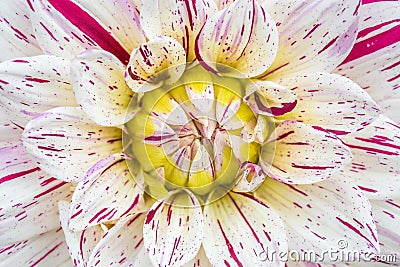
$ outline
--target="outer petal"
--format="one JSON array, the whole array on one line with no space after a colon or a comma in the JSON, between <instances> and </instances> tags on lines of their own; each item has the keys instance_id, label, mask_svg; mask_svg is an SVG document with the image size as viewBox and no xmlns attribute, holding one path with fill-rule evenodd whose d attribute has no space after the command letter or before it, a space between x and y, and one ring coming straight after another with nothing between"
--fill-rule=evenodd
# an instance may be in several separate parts
<instances>
[{"instance_id":1,"label":"outer petal","mask_svg":"<svg viewBox=\"0 0 400 267\"><path fill-rule=\"evenodd\" d=\"M148 38L152 39L158 36L168 36L177 40L186 51L187 61L192 61L195 59L194 46L196 37L208 17L218 11L216 4L211 0L188 1L186 0L145 0L140 10L141 24Z\"/></svg>"},{"instance_id":2,"label":"outer petal","mask_svg":"<svg viewBox=\"0 0 400 267\"><path fill-rule=\"evenodd\" d=\"M103 231L100 225L96 226L77 232L70 230L68 226L69 214L69 202L59 202L60 217L61 225L64 233L69 252L73 262L74 266L79 267L85 267L93 250L96 245L101 239L103 235Z\"/></svg>"},{"instance_id":3,"label":"outer petal","mask_svg":"<svg viewBox=\"0 0 400 267\"><path fill-rule=\"evenodd\" d=\"M263 146L261 151L260 162L263 169L269 176L279 181L290 184L305 184L317 182L327 179L350 162L352 156L349 148L342 143L335 135L315 129L310 126L294 121L285 121L278 126L275 131Z\"/></svg>"},{"instance_id":4,"label":"outer petal","mask_svg":"<svg viewBox=\"0 0 400 267\"><path fill-rule=\"evenodd\" d=\"M267 14L256 0L238 0L225 9L220 11L207 20L197 38L196 43L196 54L197 58L203 66L213 72L235 77L254 77L264 72L272 63L276 56L278 40L278 33L273 19ZM223 65L226 65L232 68L225 68Z\"/></svg>"},{"instance_id":5,"label":"outer petal","mask_svg":"<svg viewBox=\"0 0 400 267\"><path fill-rule=\"evenodd\" d=\"M130 215L118 221L100 241L95 248L88 262L88 267L101 266L114 266L112 265L121 266L119 265L137 267L152 266L151 262L144 246L143 239L143 226L146 216L145 212L140 214Z\"/></svg>"},{"instance_id":6,"label":"outer petal","mask_svg":"<svg viewBox=\"0 0 400 267\"><path fill-rule=\"evenodd\" d=\"M243 101L257 114L269 116L280 116L287 113L292 111L295 107L297 103L296 95L286 87L277 84L269 81L259 81L250 83L246 89L246 95Z\"/></svg>"},{"instance_id":7,"label":"outer petal","mask_svg":"<svg viewBox=\"0 0 400 267\"><path fill-rule=\"evenodd\" d=\"M271 208L258 199L248 194L238 194L232 193L204 207L205 225L205 236L203 246L207 256L213 266L266 266L265 262L260 261L259 255L264 252L273 251L280 253L287 251L286 236L282 220ZM283 266L283 263L278 261L277 257L275 262L269 262L269 266Z\"/></svg>"},{"instance_id":8,"label":"outer petal","mask_svg":"<svg viewBox=\"0 0 400 267\"><path fill-rule=\"evenodd\" d=\"M30 13L29 2L22 0L18 0L14 1L3 1L1 5L0 16L0 47L2 52L0 56L0 61L6 60L19 57L32 56L42 54L42 52L34 36L30 19Z\"/></svg>"},{"instance_id":9,"label":"outer petal","mask_svg":"<svg viewBox=\"0 0 400 267\"><path fill-rule=\"evenodd\" d=\"M131 119L133 112L129 110L129 106L133 93L125 83L124 78L124 66L117 58L108 52L97 50L91 50L81 54L72 61L71 70L73 77L74 91L78 102L83 109L89 116L92 120L101 125L110 126L120 125Z\"/></svg>"},{"instance_id":10,"label":"outer petal","mask_svg":"<svg viewBox=\"0 0 400 267\"><path fill-rule=\"evenodd\" d=\"M138 185L130 173L124 158L120 155L113 155L96 163L87 173L83 180L78 184L73 196L71 205L70 214L71 219L69 223L70 230L82 230L88 227L109 221L113 221L131 212L139 202L143 193L144 185Z\"/></svg>"},{"instance_id":11,"label":"outer petal","mask_svg":"<svg viewBox=\"0 0 400 267\"><path fill-rule=\"evenodd\" d=\"M23 126L16 123L11 120L10 119L6 108L0 104L0 148L16 145L20 143L20 137L23 132Z\"/></svg>"},{"instance_id":12,"label":"outer petal","mask_svg":"<svg viewBox=\"0 0 400 267\"><path fill-rule=\"evenodd\" d=\"M64 235L60 227L45 233L44 233L34 238L10 245L6 247L0 248L0 261L2 266L57 266L64 267L71 266L71 260L68 254L67 246L65 242Z\"/></svg>"},{"instance_id":13,"label":"outer petal","mask_svg":"<svg viewBox=\"0 0 400 267\"><path fill-rule=\"evenodd\" d=\"M38 116L27 124L22 138L24 145L27 150L35 159L44 171L66 181L80 181L83 177L86 171L100 159L112 154L117 153L122 151L121 138L121 129L109 127L111 128L97 126L93 124L79 108L73 108L64 107L53 109Z\"/></svg>"},{"instance_id":14,"label":"outer petal","mask_svg":"<svg viewBox=\"0 0 400 267\"><path fill-rule=\"evenodd\" d=\"M394 261L389 261L389 264L394 264L398 266L400 265L400 234L398 230L398 225L400 225L400 199L395 200L379 201L371 201L373 216L376 223L380 246L381 246L381 255L395 255Z\"/></svg>"},{"instance_id":15,"label":"outer petal","mask_svg":"<svg viewBox=\"0 0 400 267\"><path fill-rule=\"evenodd\" d=\"M313 251L319 255L326 250L330 251L341 248L339 242L345 240L347 247L341 251L357 251L361 253L379 253L379 244L377 238L376 228L372 217L370 203L358 188L341 177L335 177L319 183L307 185L288 185L275 181L271 179L267 181L255 192L256 196L262 199L279 213L285 223L289 240L289 249L299 251Z\"/></svg>"},{"instance_id":16,"label":"outer petal","mask_svg":"<svg viewBox=\"0 0 400 267\"><path fill-rule=\"evenodd\" d=\"M203 239L203 216L201 208L197 199L191 192L179 192L175 191L167 196L166 199L156 202L149 211L146 218L143 230L144 244L148 252L153 265L162 266L180 266L188 262L194 258L199 250ZM167 201L168 203L162 202Z\"/></svg>"},{"instance_id":17,"label":"outer petal","mask_svg":"<svg viewBox=\"0 0 400 267\"><path fill-rule=\"evenodd\" d=\"M128 86L135 92L146 92L157 88L164 84L171 84L176 82L181 76L185 70L186 56L184 49L176 40L169 37L157 37L135 49L132 53L125 74L125 80Z\"/></svg>"},{"instance_id":18,"label":"outer petal","mask_svg":"<svg viewBox=\"0 0 400 267\"><path fill-rule=\"evenodd\" d=\"M400 4L398 1L382 1L377 3L373 3L361 6L360 15L359 33L356 42L352 51L343 63L334 71L348 77L359 84L362 87L378 102L384 113L396 122L400 124L400 112L398 112L398 104L400 100L400 74L400 51L399 47L400 41L400 22L399 18Z\"/></svg>"},{"instance_id":19,"label":"outer petal","mask_svg":"<svg viewBox=\"0 0 400 267\"><path fill-rule=\"evenodd\" d=\"M130 28L138 28L137 22L137 11L133 9L131 10L136 16L136 21L130 22L126 25L135 25L133 26L126 26L115 23L101 23L95 14L99 15L101 19L107 18L116 19L115 15L109 13L108 10L116 11L116 14L125 16L128 21L132 21L129 12L129 8L125 2L125 8L126 12L119 9L116 5L110 8L100 8L97 1L91 5L89 1L81 1L81 5L69 0L51 0L47 1L41 0L29 0L32 4L32 21L34 29L41 47L46 53L64 57L71 58L87 49L101 48L113 54L122 62L126 64L128 62L130 53L132 48L124 47L124 41L117 39L122 36L124 40L128 39L123 32ZM82 5L83 2L89 8L96 8L93 13ZM144 37L139 37L137 43L144 41ZM99 8L102 12L98 12ZM107 1L110 3L116 3Z\"/></svg>"},{"instance_id":20,"label":"outer petal","mask_svg":"<svg viewBox=\"0 0 400 267\"><path fill-rule=\"evenodd\" d=\"M296 107L290 112L278 118L284 120L297 120L304 123L322 127L327 130L339 135L349 133L363 128L377 118L379 112L379 108L369 95L361 88L357 84L346 78L338 75L325 73L315 73L283 78L278 83L292 89L297 96L298 101Z\"/></svg>"},{"instance_id":21,"label":"outer petal","mask_svg":"<svg viewBox=\"0 0 400 267\"><path fill-rule=\"evenodd\" d=\"M358 10L361 4L359 0L339 0L317 1L287 0L263 0L263 6L276 22L279 33L279 48L276 59L273 64L263 76L274 74L281 77L289 73L297 72L332 71L349 53L356 37L358 18Z\"/></svg>"},{"instance_id":22,"label":"outer petal","mask_svg":"<svg viewBox=\"0 0 400 267\"><path fill-rule=\"evenodd\" d=\"M52 177L40 170L25 151L22 144L12 147L0 148L0 200L0 246L4 246L29 239L56 228L59 226L57 201L69 199L71 194L69 185Z\"/></svg>"},{"instance_id":23,"label":"outer petal","mask_svg":"<svg viewBox=\"0 0 400 267\"><path fill-rule=\"evenodd\" d=\"M72 89L70 74L70 61L53 56L42 55L33 57L16 59L4 62L0 64L0 103L6 107L8 116L10 120L23 126L34 116L49 109L60 106L77 106Z\"/></svg>"},{"instance_id":24,"label":"outer petal","mask_svg":"<svg viewBox=\"0 0 400 267\"><path fill-rule=\"evenodd\" d=\"M353 180L364 192L369 198L378 199L396 198L400 197L400 126L396 124L385 116L381 115L377 120L363 130L341 138L346 145L351 148L352 153L354 156L353 161L342 170L342 173Z\"/></svg>"}]
</instances>

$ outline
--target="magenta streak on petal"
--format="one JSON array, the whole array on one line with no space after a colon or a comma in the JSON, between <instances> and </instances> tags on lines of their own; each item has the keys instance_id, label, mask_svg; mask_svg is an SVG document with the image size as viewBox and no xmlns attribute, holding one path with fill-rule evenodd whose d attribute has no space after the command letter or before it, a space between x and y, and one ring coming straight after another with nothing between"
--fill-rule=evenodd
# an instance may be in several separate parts
<instances>
[{"instance_id":1,"label":"magenta streak on petal","mask_svg":"<svg viewBox=\"0 0 400 267\"><path fill-rule=\"evenodd\" d=\"M31 265L29 266L32 267L37 266L39 263L49 255L59 247L63 242L61 242L59 243L55 246L46 252L44 255Z\"/></svg>"},{"instance_id":2,"label":"magenta streak on petal","mask_svg":"<svg viewBox=\"0 0 400 267\"><path fill-rule=\"evenodd\" d=\"M131 206L122 214L121 215L120 217L122 217L127 214L138 204L140 195L138 194L135 198Z\"/></svg>"},{"instance_id":3,"label":"magenta streak on petal","mask_svg":"<svg viewBox=\"0 0 400 267\"><path fill-rule=\"evenodd\" d=\"M51 81L47 80L46 80L38 78L27 77L26 79L25 77L25 80L39 83L48 83Z\"/></svg>"},{"instance_id":4,"label":"magenta streak on petal","mask_svg":"<svg viewBox=\"0 0 400 267\"><path fill-rule=\"evenodd\" d=\"M339 37L338 35L337 37L336 37L326 44L326 46L319 51L318 54L320 54L326 50L330 47L336 42Z\"/></svg>"},{"instance_id":5,"label":"magenta streak on petal","mask_svg":"<svg viewBox=\"0 0 400 267\"><path fill-rule=\"evenodd\" d=\"M338 217L336 217L337 220L344 225L356 233L367 241L371 246L375 248L375 247L371 241L357 229L351 224L345 221Z\"/></svg>"},{"instance_id":6,"label":"magenta streak on petal","mask_svg":"<svg viewBox=\"0 0 400 267\"><path fill-rule=\"evenodd\" d=\"M396 19L394 20L388 21L375 26L364 29L359 32L357 37L358 39L364 37L369 34L377 30L378 30L383 27L393 23L400 22L400 19Z\"/></svg>"},{"instance_id":7,"label":"magenta streak on petal","mask_svg":"<svg viewBox=\"0 0 400 267\"><path fill-rule=\"evenodd\" d=\"M297 104L297 100L293 101L295 102L289 103L283 103L281 107L271 107L270 109L271 113L275 116L280 116L290 112L295 108Z\"/></svg>"},{"instance_id":8,"label":"magenta streak on petal","mask_svg":"<svg viewBox=\"0 0 400 267\"><path fill-rule=\"evenodd\" d=\"M149 210L147 215L146 217L145 224L149 224L153 219L155 215L155 214L159 208L160 208L163 203L164 202L160 202L156 208L152 210Z\"/></svg>"},{"instance_id":9,"label":"magenta streak on petal","mask_svg":"<svg viewBox=\"0 0 400 267\"><path fill-rule=\"evenodd\" d=\"M357 186L363 191L370 192L370 193L374 193L379 192L377 190L361 186Z\"/></svg>"},{"instance_id":10,"label":"magenta streak on petal","mask_svg":"<svg viewBox=\"0 0 400 267\"><path fill-rule=\"evenodd\" d=\"M258 242L263 250L264 250L264 247L258 236L251 225L248 221L246 217L241 210L235 201L231 196L229 193L228 195L232 201L234 205L246 223L250 229L257 242Z\"/></svg>"},{"instance_id":11,"label":"magenta streak on petal","mask_svg":"<svg viewBox=\"0 0 400 267\"><path fill-rule=\"evenodd\" d=\"M347 58L343 61L341 65L354 60L373 53L379 50L394 44L400 41L400 26L396 26L388 30L377 35L362 41L356 43Z\"/></svg>"},{"instance_id":12,"label":"magenta streak on petal","mask_svg":"<svg viewBox=\"0 0 400 267\"><path fill-rule=\"evenodd\" d=\"M0 184L20 177L37 171L40 171L40 168L38 167L24 171L19 172L11 174L8 175L1 178L0 179Z\"/></svg>"},{"instance_id":13,"label":"magenta streak on petal","mask_svg":"<svg viewBox=\"0 0 400 267\"><path fill-rule=\"evenodd\" d=\"M365 138L355 137L356 140L360 140L360 141L372 143L377 144L383 146L392 147L390 148L399 149L400 151L400 146L388 143L385 143L384 140L377 138L368 138L370 139Z\"/></svg>"},{"instance_id":14,"label":"magenta streak on petal","mask_svg":"<svg viewBox=\"0 0 400 267\"><path fill-rule=\"evenodd\" d=\"M297 165L296 163L292 163L291 166L294 168L306 169L311 170L321 170L332 169L335 167L331 166L313 166Z\"/></svg>"},{"instance_id":15,"label":"magenta streak on petal","mask_svg":"<svg viewBox=\"0 0 400 267\"><path fill-rule=\"evenodd\" d=\"M353 145L347 143L343 143L347 146L353 149L357 149L367 151L373 153L383 154L392 156L396 156L400 154L396 152L392 152L379 149L368 147L359 146Z\"/></svg>"},{"instance_id":16,"label":"magenta streak on petal","mask_svg":"<svg viewBox=\"0 0 400 267\"><path fill-rule=\"evenodd\" d=\"M243 265L239 260L236 255L232 245L226 235L223 229L219 220L217 218L217 222L219 226L219 227L224 238L228 249L231 256L233 260L237 263L239 267L243 267Z\"/></svg>"},{"instance_id":17,"label":"magenta streak on petal","mask_svg":"<svg viewBox=\"0 0 400 267\"><path fill-rule=\"evenodd\" d=\"M392 200L387 200L386 202L391 205L395 207L400 209L400 205L396 205L398 204L392 202Z\"/></svg>"},{"instance_id":18,"label":"magenta streak on petal","mask_svg":"<svg viewBox=\"0 0 400 267\"><path fill-rule=\"evenodd\" d=\"M242 196L250 199L265 207L269 209L270 207L260 200L252 195L251 195L247 193L236 192L236 194L242 195Z\"/></svg>"},{"instance_id":19,"label":"magenta streak on petal","mask_svg":"<svg viewBox=\"0 0 400 267\"><path fill-rule=\"evenodd\" d=\"M56 185L41 193L33 197L36 198L34 199L39 198L49 193L50 193L55 190L67 184L67 182L61 182L61 183Z\"/></svg>"},{"instance_id":20,"label":"magenta streak on petal","mask_svg":"<svg viewBox=\"0 0 400 267\"><path fill-rule=\"evenodd\" d=\"M95 219L96 221L96 218L100 216L100 215L106 211L107 211L107 208L103 208L103 209L96 213L94 217L92 217L89 221L89 223L92 223Z\"/></svg>"},{"instance_id":21,"label":"magenta streak on petal","mask_svg":"<svg viewBox=\"0 0 400 267\"><path fill-rule=\"evenodd\" d=\"M291 185L286 184L286 186L287 186L293 190L305 196L308 196L308 194L302 191Z\"/></svg>"},{"instance_id":22,"label":"magenta streak on petal","mask_svg":"<svg viewBox=\"0 0 400 267\"><path fill-rule=\"evenodd\" d=\"M80 238L80 250L82 259L84 258L84 254L83 245L85 242L86 241L85 234L86 229L82 231Z\"/></svg>"},{"instance_id":23,"label":"magenta streak on petal","mask_svg":"<svg viewBox=\"0 0 400 267\"><path fill-rule=\"evenodd\" d=\"M55 8L68 20L85 34L86 34L97 43L100 47L109 52L115 55L122 63L127 64L129 61L130 55L112 35L107 31L91 16L77 5L71 1L63 0L49 0L50 4Z\"/></svg>"}]
</instances>

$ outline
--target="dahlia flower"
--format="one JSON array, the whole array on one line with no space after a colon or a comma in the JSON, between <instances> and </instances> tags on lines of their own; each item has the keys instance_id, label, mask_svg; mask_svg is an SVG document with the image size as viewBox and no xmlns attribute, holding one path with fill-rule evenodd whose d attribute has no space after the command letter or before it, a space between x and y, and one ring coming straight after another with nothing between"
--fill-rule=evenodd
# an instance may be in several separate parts
<instances>
[{"instance_id":1,"label":"dahlia flower","mask_svg":"<svg viewBox=\"0 0 400 267\"><path fill-rule=\"evenodd\" d=\"M65 0L19 0L3 2L0 12L1 47L0 80L0 195L0 266L278 266L357 265L372 261L371 266L391 264L400 265L400 234L396 227L400 222L400 155L399 78L400 5L398 1L322 0L309 1L291 0L124 0L107 1ZM348 253L340 259L329 256L327 252ZM313 258L302 258L305 252L314 252Z\"/></svg>"}]
</instances>

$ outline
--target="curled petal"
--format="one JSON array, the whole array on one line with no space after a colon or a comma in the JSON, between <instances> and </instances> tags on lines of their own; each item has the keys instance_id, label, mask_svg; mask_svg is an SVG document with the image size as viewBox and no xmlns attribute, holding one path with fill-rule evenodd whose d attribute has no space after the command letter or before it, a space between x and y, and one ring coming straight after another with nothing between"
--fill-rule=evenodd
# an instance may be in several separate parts
<instances>
[{"instance_id":1,"label":"curled petal","mask_svg":"<svg viewBox=\"0 0 400 267\"><path fill-rule=\"evenodd\" d=\"M203 238L203 227L204 223L202 211L198 201L192 193L186 192L175 192L170 193L164 200L157 201L148 212L143 229L144 244L149 254L152 264L159 266L180 266L188 262L196 256L200 248Z\"/></svg>"},{"instance_id":2,"label":"curled petal","mask_svg":"<svg viewBox=\"0 0 400 267\"><path fill-rule=\"evenodd\" d=\"M296 120L308 124L321 127L338 135L348 134L354 132L363 128L377 118L380 112L378 105L375 102L360 86L347 78L335 74L323 73L315 73L289 77L280 80L279 83L291 88L296 95L298 100L295 108L291 112L277 118L283 120Z\"/></svg>"},{"instance_id":3,"label":"curled petal","mask_svg":"<svg viewBox=\"0 0 400 267\"><path fill-rule=\"evenodd\" d=\"M22 137L23 143L26 149L34 158L42 169L46 172L53 175L58 178L67 181L80 181L88 169L94 165L98 160L112 154L122 152L121 135L121 130L117 128L108 127L102 127L94 124L79 108L69 107L62 107L50 110L36 117L26 125L24 133Z\"/></svg>"},{"instance_id":4,"label":"curled petal","mask_svg":"<svg viewBox=\"0 0 400 267\"><path fill-rule=\"evenodd\" d=\"M169 37L158 37L142 45L134 50L131 55L125 74L125 80L128 86L135 92L146 92L157 88L164 84L171 84L177 81L181 76L185 70L186 56L185 51L181 45L175 40Z\"/></svg>"},{"instance_id":5,"label":"curled petal","mask_svg":"<svg viewBox=\"0 0 400 267\"><path fill-rule=\"evenodd\" d=\"M260 162L263 169L269 176L279 181L290 184L305 184L318 182L326 179L330 177L336 172L342 169L345 165L351 161L352 156L349 148L345 145L334 135L327 132L315 129L313 127L294 121L285 121L278 126L261 149Z\"/></svg>"},{"instance_id":6,"label":"curled petal","mask_svg":"<svg viewBox=\"0 0 400 267\"><path fill-rule=\"evenodd\" d=\"M130 102L134 93L126 85L124 81L124 66L116 57L106 51L96 50L91 50L78 55L72 62L71 70L72 72L75 96L78 102L85 112L92 120L101 125L110 126L114 126L121 125L132 118L134 112L130 108Z\"/></svg>"},{"instance_id":7,"label":"curled petal","mask_svg":"<svg viewBox=\"0 0 400 267\"><path fill-rule=\"evenodd\" d=\"M262 170L262 168L258 165L251 163L243 163L239 170L237 175L239 178L238 182L233 190L233 191L238 192L249 192L253 191L259 187L262 184L266 177Z\"/></svg>"},{"instance_id":8,"label":"curled petal","mask_svg":"<svg viewBox=\"0 0 400 267\"><path fill-rule=\"evenodd\" d=\"M269 81L259 81L250 83L246 89L246 95L244 98L244 102L249 105L252 110L257 114L269 116L280 116L289 112L293 110L297 103L296 95L291 91L287 88L274 83Z\"/></svg>"},{"instance_id":9,"label":"curled petal","mask_svg":"<svg viewBox=\"0 0 400 267\"><path fill-rule=\"evenodd\" d=\"M256 0L238 0L216 14L207 20L197 38L196 43L196 55L201 64L212 72L234 77L254 77L264 72L272 63L276 56L278 41L278 33L273 19L267 14Z\"/></svg>"},{"instance_id":10,"label":"curled petal","mask_svg":"<svg viewBox=\"0 0 400 267\"><path fill-rule=\"evenodd\" d=\"M160 36L168 36L177 40L186 51L187 61L193 61L195 58L194 47L195 39L201 28L209 16L217 12L217 8L214 2L210 0L190 1L184 0L145 0L140 10L141 24L148 38L151 39Z\"/></svg>"}]
</instances>

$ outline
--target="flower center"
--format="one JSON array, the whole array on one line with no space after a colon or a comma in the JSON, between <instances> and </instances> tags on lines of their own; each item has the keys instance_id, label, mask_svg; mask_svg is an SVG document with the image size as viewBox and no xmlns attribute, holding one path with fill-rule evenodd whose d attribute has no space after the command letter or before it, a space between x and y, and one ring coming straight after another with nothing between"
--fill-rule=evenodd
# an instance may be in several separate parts
<instances>
[{"instance_id":1,"label":"flower center","mask_svg":"<svg viewBox=\"0 0 400 267\"><path fill-rule=\"evenodd\" d=\"M250 129L254 129L258 119L243 101L244 86L242 82L235 79L218 77L204 70L200 65L187 71L177 83L145 93L142 99L136 104L138 112L126 126L128 136L124 138L127 149L126 153L130 154L139 164L144 173L144 181L146 189L153 192L166 191L184 187L204 198L218 187L224 188L227 193L234 185L237 180L237 173L241 165L247 162L257 163L260 151L260 144L248 139Z\"/></svg>"}]
</instances>

